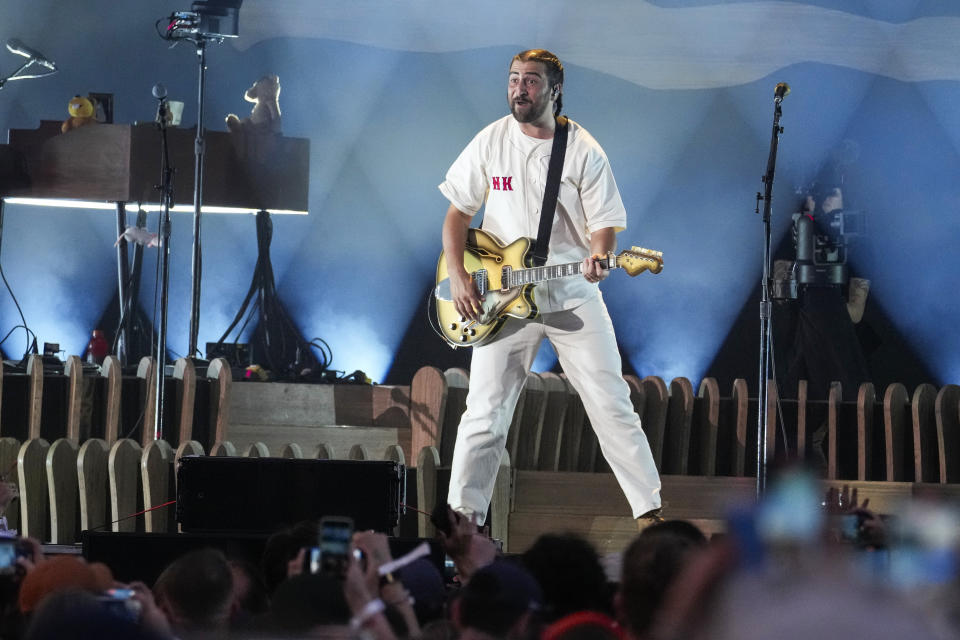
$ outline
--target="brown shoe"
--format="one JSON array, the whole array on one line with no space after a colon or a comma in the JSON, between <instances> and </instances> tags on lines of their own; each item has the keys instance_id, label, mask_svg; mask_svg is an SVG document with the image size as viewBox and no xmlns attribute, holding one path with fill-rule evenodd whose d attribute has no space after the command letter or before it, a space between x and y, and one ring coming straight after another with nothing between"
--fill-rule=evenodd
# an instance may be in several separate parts
<instances>
[{"instance_id":1,"label":"brown shoe","mask_svg":"<svg viewBox=\"0 0 960 640\"><path fill-rule=\"evenodd\" d=\"M656 508L645 513L636 519L638 530L642 532L646 528L655 524L661 523L665 520L661 513L663 508Z\"/></svg>"}]
</instances>

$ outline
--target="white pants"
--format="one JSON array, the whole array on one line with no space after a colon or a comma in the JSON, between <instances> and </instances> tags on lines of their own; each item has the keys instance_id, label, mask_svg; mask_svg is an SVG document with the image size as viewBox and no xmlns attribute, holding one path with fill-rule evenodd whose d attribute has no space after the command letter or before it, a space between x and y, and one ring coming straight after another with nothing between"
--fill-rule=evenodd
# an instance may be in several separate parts
<instances>
[{"instance_id":1,"label":"white pants","mask_svg":"<svg viewBox=\"0 0 960 640\"><path fill-rule=\"evenodd\" d=\"M508 319L500 333L491 343L473 349L469 387L465 411L461 418L454 451L448 500L453 509L476 517L479 524L484 522L515 406L542 339L548 337L557 352L562 369L579 394L598 438L601 449L626 496L635 518L660 506L660 480L647 439L631 403L629 388L622 376L622 366L612 325L602 298L598 297L574 309L544 314L529 320Z\"/></svg>"}]
</instances>

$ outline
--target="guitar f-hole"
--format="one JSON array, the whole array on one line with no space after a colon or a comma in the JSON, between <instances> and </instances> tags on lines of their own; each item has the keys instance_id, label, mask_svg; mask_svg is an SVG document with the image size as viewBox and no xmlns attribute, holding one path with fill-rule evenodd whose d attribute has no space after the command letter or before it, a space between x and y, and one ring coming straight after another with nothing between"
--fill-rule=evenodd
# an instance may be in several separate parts
<instances>
[{"instance_id":1,"label":"guitar f-hole","mask_svg":"<svg viewBox=\"0 0 960 640\"><path fill-rule=\"evenodd\" d=\"M469 247L476 255L482 259L492 260L494 262L498 264L503 262L503 256L482 247Z\"/></svg>"}]
</instances>

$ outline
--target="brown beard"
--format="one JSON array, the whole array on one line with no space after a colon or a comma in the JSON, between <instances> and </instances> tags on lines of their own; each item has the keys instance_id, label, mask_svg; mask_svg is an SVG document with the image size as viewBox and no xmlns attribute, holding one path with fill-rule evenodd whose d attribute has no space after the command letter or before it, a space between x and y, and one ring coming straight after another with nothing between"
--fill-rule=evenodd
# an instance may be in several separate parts
<instances>
[{"instance_id":1,"label":"brown beard","mask_svg":"<svg viewBox=\"0 0 960 640\"><path fill-rule=\"evenodd\" d=\"M516 107L516 103L511 100L509 104L511 112L516 120L521 123L526 123L533 122L540 118L545 112L550 102L545 99L538 110L538 104L536 100L530 100L530 109L524 114L519 113Z\"/></svg>"}]
</instances>

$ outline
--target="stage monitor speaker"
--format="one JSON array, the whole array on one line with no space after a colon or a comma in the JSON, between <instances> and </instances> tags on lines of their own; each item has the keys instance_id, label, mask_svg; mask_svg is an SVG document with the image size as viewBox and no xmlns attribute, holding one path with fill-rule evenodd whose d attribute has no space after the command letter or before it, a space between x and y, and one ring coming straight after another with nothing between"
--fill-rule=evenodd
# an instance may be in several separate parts
<instances>
[{"instance_id":1,"label":"stage monitor speaker","mask_svg":"<svg viewBox=\"0 0 960 640\"><path fill-rule=\"evenodd\" d=\"M224 552L229 558L244 560L259 568L268 534L192 533L157 533L84 531L81 535L83 557L89 562L102 562L110 568L115 579L121 582L141 581L152 586L163 570L176 559L188 552L204 548L216 548Z\"/></svg>"},{"instance_id":2,"label":"stage monitor speaker","mask_svg":"<svg viewBox=\"0 0 960 640\"><path fill-rule=\"evenodd\" d=\"M109 566L115 579L121 582L141 581L152 586L163 570L176 559L191 551L204 548L219 548L230 559L244 560L256 567L260 567L264 550L269 537L265 534L233 533L151 533L84 531L81 535L83 557L89 562L101 562ZM444 571L445 554L437 539L405 538L388 538L392 557L397 558L407 553L423 542L428 542L431 552L427 558L442 575Z\"/></svg>"},{"instance_id":3,"label":"stage monitor speaker","mask_svg":"<svg viewBox=\"0 0 960 640\"><path fill-rule=\"evenodd\" d=\"M180 459L177 470L177 520L184 532L273 532L301 521L328 516L347 516L353 519L356 529L391 533L399 521L400 510L405 500L405 466L397 462L196 456L185 456Z\"/></svg>"}]
</instances>

